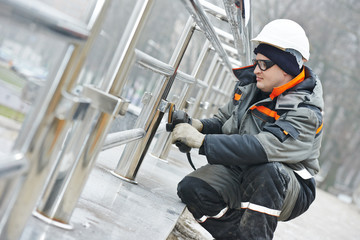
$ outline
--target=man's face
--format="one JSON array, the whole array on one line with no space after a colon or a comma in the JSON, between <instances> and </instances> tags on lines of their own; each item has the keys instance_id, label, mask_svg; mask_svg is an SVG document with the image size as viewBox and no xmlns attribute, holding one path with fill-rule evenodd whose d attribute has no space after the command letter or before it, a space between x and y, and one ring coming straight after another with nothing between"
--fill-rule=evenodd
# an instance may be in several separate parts
<instances>
[{"instance_id":1,"label":"man's face","mask_svg":"<svg viewBox=\"0 0 360 240\"><path fill-rule=\"evenodd\" d=\"M268 68L264 71L260 69L258 64L254 70L254 74L256 75L257 86L261 91L266 92L272 92L273 88L281 86L288 82L290 79L291 81L291 76L285 73L280 67L275 64L272 67ZM270 60L270 59L263 55L259 53L256 56L256 60Z\"/></svg>"}]
</instances>

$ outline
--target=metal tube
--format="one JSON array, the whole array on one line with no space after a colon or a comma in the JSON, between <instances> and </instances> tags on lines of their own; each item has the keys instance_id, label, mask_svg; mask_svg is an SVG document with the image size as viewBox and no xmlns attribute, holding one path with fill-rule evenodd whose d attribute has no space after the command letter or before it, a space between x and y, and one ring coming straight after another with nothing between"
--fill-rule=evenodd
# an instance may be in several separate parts
<instances>
[{"instance_id":1,"label":"metal tube","mask_svg":"<svg viewBox=\"0 0 360 240\"><path fill-rule=\"evenodd\" d=\"M11 210L18 193L23 177L24 172L28 169L28 165L27 161L22 154L16 154L12 156L5 159L0 160L0 191L1 195L0 200L0 232L6 222L6 220Z\"/></svg>"},{"instance_id":2,"label":"metal tube","mask_svg":"<svg viewBox=\"0 0 360 240\"><path fill-rule=\"evenodd\" d=\"M23 231L26 222L35 206L41 192L47 182L45 181L52 168L58 159L59 154L62 150L63 144L67 137L68 132L73 128L74 123L74 119L65 119L53 113L61 107L60 103L63 98L63 90L65 89L70 92L77 79L79 73L85 61L86 54L100 30L100 26L105 15L104 13L109 5L109 1L106 1L93 28L90 35L87 40L83 45L75 44L69 59L65 59L66 65L65 69L59 68L59 79L56 78L51 84L50 88L54 93L47 92L46 98L50 98L40 104L40 108L41 114L34 118L36 126L31 128L31 134L24 136L19 136L20 142L18 140L14 149L21 149L20 152L24 152L25 157L30 160L29 169L13 208L5 225L0 235L0 239L18 239ZM85 111L88 109L83 107L81 111Z\"/></svg>"},{"instance_id":3,"label":"metal tube","mask_svg":"<svg viewBox=\"0 0 360 240\"><path fill-rule=\"evenodd\" d=\"M57 105L61 98L61 89L67 80L67 76L73 64L75 64L78 57L78 52L71 47L69 48L55 78L51 84L47 89L47 97L37 106L40 112L29 116L32 121L33 127L30 122L25 122L24 127L29 126L28 131L21 131L14 146L14 152L23 152L29 163L29 169L16 199L12 210L9 214L7 220L0 233L0 239L18 239L23 231L26 222L31 213L42 190L45 184L45 180L48 175L55 160L55 157L60 149L55 143L63 140L68 125L67 122L54 117L53 113Z\"/></svg>"},{"instance_id":4,"label":"metal tube","mask_svg":"<svg viewBox=\"0 0 360 240\"><path fill-rule=\"evenodd\" d=\"M171 143L169 139L170 139L170 133L166 132L164 132L159 136L153 151L152 154L157 157L161 159L166 159L168 156L170 149ZM200 69L204 62L204 60L208 54L209 50L210 43L207 39L202 49L194 66L194 68L191 75L192 75L194 79L197 79L200 71ZM186 91L183 96L180 96L180 100L178 104L178 109L183 109L185 104L185 102L192 90L195 84L192 84Z\"/></svg>"},{"instance_id":5,"label":"metal tube","mask_svg":"<svg viewBox=\"0 0 360 240\"><path fill-rule=\"evenodd\" d=\"M127 130L119 132L108 134L105 140L104 144L102 148L102 151L108 149L119 146L126 143L136 140L137 140L145 136L145 130L141 128L137 128L135 129Z\"/></svg>"},{"instance_id":6,"label":"metal tube","mask_svg":"<svg viewBox=\"0 0 360 240\"><path fill-rule=\"evenodd\" d=\"M138 40L141 32L146 23L146 21L149 15L154 2L154 0L143 0L137 2L122 36L119 44L116 50L112 61L109 67L110 70L106 76L104 81L101 87L104 91L109 93L115 96L120 96L122 90L127 80L127 77L135 60L135 47Z\"/></svg>"},{"instance_id":7,"label":"metal tube","mask_svg":"<svg viewBox=\"0 0 360 240\"><path fill-rule=\"evenodd\" d=\"M171 76L174 71L174 68L168 64L164 63L157 59L137 49L135 49L135 51L137 62L138 64L159 74L161 74L165 76Z\"/></svg>"},{"instance_id":8,"label":"metal tube","mask_svg":"<svg viewBox=\"0 0 360 240\"><path fill-rule=\"evenodd\" d=\"M70 221L71 215L75 207L97 156L101 148L110 124L116 115L126 113L127 103L116 97L100 91L89 86L83 94L92 99L92 110L87 113L83 122L93 122L95 116L100 112L99 116L96 120L96 124L87 124L74 127L72 134L76 138L69 137L68 144L64 145L62 160L51 176L49 183L42 197L39 202L38 206L34 215L47 222L66 229L71 229ZM85 144L78 140L85 139ZM78 149L81 149L79 156L78 154Z\"/></svg>"},{"instance_id":9,"label":"metal tube","mask_svg":"<svg viewBox=\"0 0 360 240\"><path fill-rule=\"evenodd\" d=\"M206 90L197 95L191 112L190 113L191 116L195 118L200 118L200 112L201 112L199 108L200 108L201 102L203 99L203 97L212 85L215 78L220 67L220 60L218 55L216 54L215 54L211 63L210 62L209 70L205 76L203 81L207 83L207 87Z\"/></svg>"},{"instance_id":10,"label":"metal tube","mask_svg":"<svg viewBox=\"0 0 360 240\"><path fill-rule=\"evenodd\" d=\"M226 13L227 13L228 19L232 33L234 37L234 41L235 47L237 50L240 56L244 56L245 54L245 49L242 41L240 29L240 24L238 21L237 15L238 11L235 5L234 0L223 0Z\"/></svg>"},{"instance_id":11,"label":"metal tube","mask_svg":"<svg viewBox=\"0 0 360 240\"><path fill-rule=\"evenodd\" d=\"M86 40L90 34L90 30L87 25L83 23L78 20L71 17L39 1L13 0L1 0L2 4L6 4L7 6L12 7L14 12L19 15L44 26L48 28L56 30L61 32L73 38L78 39Z\"/></svg>"},{"instance_id":12,"label":"metal tube","mask_svg":"<svg viewBox=\"0 0 360 240\"><path fill-rule=\"evenodd\" d=\"M170 65L174 67L175 71L171 77L167 77L165 80L149 116L145 125L146 134L144 138L139 141L127 144L119 161L113 173L114 175L131 182L135 182L135 178L139 168L146 154L149 147L166 109L167 105L165 100L175 79L177 72L177 70L183 57L195 29L195 25L191 18L189 18L172 56L170 60Z\"/></svg>"},{"instance_id":13,"label":"metal tube","mask_svg":"<svg viewBox=\"0 0 360 240\"><path fill-rule=\"evenodd\" d=\"M117 97L115 97L120 95L123 86L127 79L130 67L134 60L134 53L135 45L140 35L141 30L145 23L154 1L152 0L142 2L138 0L136 9L132 13L132 20L128 23L127 30L129 32L122 36L122 42L126 42L122 47L123 54L120 54L120 48L118 48L113 60L108 76L110 81L103 83L102 87L105 91L89 87L85 88L84 95L92 99L92 111L85 118L81 127L76 127L74 135L78 135L77 142L74 142L73 147L67 150L67 152L75 155L75 161L72 167L65 167L64 173L60 173L55 176L51 186L49 185L44 194L34 215L50 223L67 229L71 228L70 219L88 177L95 162L97 156L101 149L111 123L117 114L125 114L128 104ZM82 135L82 131L86 133L86 137ZM85 139L79 142L79 138ZM109 102L110 106L106 107ZM105 85L110 83L110 86ZM96 119L93 118L98 115Z\"/></svg>"},{"instance_id":14,"label":"metal tube","mask_svg":"<svg viewBox=\"0 0 360 240\"><path fill-rule=\"evenodd\" d=\"M212 44L215 49L218 53L221 58L224 62L227 67L228 67L230 71L232 68L227 55L221 44L221 43L215 31L202 6L199 2L198 0L182 0L182 1L186 8L193 17L198 26L201 28L205 35Z\"/></svg>"},{"instance_id":15,"label":"metal tube","mask_svg":"<svg viewBox=\"0 0 360 240\"><path fill-rule=\"evenodd\" d=\"M143 105L143 107L140 113L137 118L137 120L134 125L134 129L132 129L128 131L124 131L107 135L104 145L102 149L103 150L126 143L130 142L133 140L139 139L144 137L146 133L144 129L149 113L149 107L152 100L152 94L148 92L145 92L143 96L141 101Z\"/></svg>"},{"instance_id":16,"label":"metal tube","mask_svg":"<svg viewBox=\"0 0 360 240\"><path fill-rule=\"evenodd\" d=\"M251 64L251 58L250 39L251 37L249 29L252 29L250 17L251 19L252 17L250 13L251 12L250 5L250 1L242 1L241 7L236 7L234 0L223 0L224 5L228 18L230 25L231 30L234 37L235 46L242 57L242 61L246 64ZM249 21L250 23L249 28L248 25Z\"/></svg>"}]
</instances>

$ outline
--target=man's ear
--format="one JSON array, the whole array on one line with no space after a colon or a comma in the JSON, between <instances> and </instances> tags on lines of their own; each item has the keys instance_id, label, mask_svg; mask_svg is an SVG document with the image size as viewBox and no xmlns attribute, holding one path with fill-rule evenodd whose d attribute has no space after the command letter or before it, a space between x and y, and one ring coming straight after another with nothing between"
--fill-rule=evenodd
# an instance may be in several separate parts
<instances>
[{"instance_id":1,"label":"man's ear","mask_svg":"<svg viewBox=\"0 0 360 240\"><path fill-rule=\"evenodd\" d=\"M293 79L294 77L293 76L289 74L284 71L283 70L283 75L286 80L289 81Z\"/></svg>"}]
</instances>

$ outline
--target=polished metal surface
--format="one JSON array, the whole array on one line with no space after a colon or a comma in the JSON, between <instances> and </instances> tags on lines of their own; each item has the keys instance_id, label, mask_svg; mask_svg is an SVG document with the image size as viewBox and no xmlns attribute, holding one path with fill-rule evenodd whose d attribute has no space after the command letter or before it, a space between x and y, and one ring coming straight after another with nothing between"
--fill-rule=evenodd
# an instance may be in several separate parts
<instances>
[{"instance_id":1,"label":"polished metal surface","mask_svg":"<svg viewBox=\"0 0 360 240\"><path fill-rule=\"evenodd\" d=\"M4 6L10 7L13 12L21 17L25 17L32 21L36 21L36 22L45 26L49 28L54 29L74 38L85 40L88 38L91 29L88 28L86 24L63 13L39 1L15 0L1 0L0 4L4 4Z\"/></svg>"},{"instance_id":2,"label":"polished metal surface","mask_svg":"<svg viewBox=\"0 0 360 240\"><path fill-rule=\"evenodd\" d=\"M224 5L226 13L228 17L228 21L230 25L231 31L234 37L235 48L236 48L241 58L240 58L244 65L251 65L251 49L250 40L252 36L252 16L250 15L251 9L251 4L249 0L241 1L241 6L235 6L235 0L223 0Z\"/></svg>"},{"instance_id":3,"label":"polished metal surface","mask_svg":"<svg viewBox=\"0 0 360 240\"><path fill-rule=\"evenodd\" d=\"M12 209L14 202L14 198L16 198L22 182L24 174L28 168L28 163L22 154L16 154L14 155L0 160L0 191L1 195L0 200L0 233L3 228L10 212Z\"/></svg>"},{"instance_id":4,"label":"polished metal surface","mask_svg":"<svg viewBox=\"0 0 360 240\"><path fill-rule=\"evenodd\" d=\"M78 239L82 238L81 228L101 222L100 226L97 230L102 239L134 239L146 236L146 227L151 228L152 237L156 239L164 239L185 206L179 202L175 192L177 181L188 172L188 168L169 158L171 146L168 141L169 133L163 133L164 139L160 145L160 156L167 161L160 161L147 153L153 140L161 142L161 138L156 139L154 134L163 132L164 126L163 117L169 105L168 97L176 101L180 109L189 109L200 116L213 112L217 106L214 101L224 101L233 80L230 64L239 63L236 59L236 52L232 46L234 38L222 31L213 27L205 13L209 13L224 21L229 21L224 10L205 1L191 0L184 3L191 15L168 64L160 61L140 51L135 48L155 1L151 0L138 0L136 4L100 86L79 85L79 77L85 68L85 62L96 38L100 35L105 16L110 5L110 0L98 0L88 9L92 9L87 22L83 22L60 11L50 4L35 0L31 1L19 0L0 0L0 5L5 17L22 19L45 29L48 33L64 42L63 60L59 62L58 70L49 76L49 81L43 91L39 96L33 112L28 116L14 147L14 156L21 156L25 164L0 166L0 239L18 240L28 220L28 224L21 239ZM113 134L107 135L111 122L119 115L125 115L129 102L119 97L122 93L132 67L135 61L141 66L162 75L152 94L148 93L143 96L143 107L133 129ZM195 21L208 38L190 74L178 70L189 43L197 27ZM116 152L120 146L123 151L116 153L121 156L119 163L105 161L111 157L107 156L100 167L94 168L98 156L110 152ZM199 71L208 55L214 49L216 53L203 80L198 78ZM142 229L132 229L122 226L113 229L111 224L105 224L115 220L128 220L130 228L142 224ZM131 182L139 175L139 184L136 186L123 182L109 174L109 169L114 169L112 173ZM175 96L169 96L175 81L179 82L184 86ZM112 218L102 217L89 218L78 211L88 214L109 214ZM149 159L143 174L137 174L145 158ZM199 95L190 99L190 93L195 87L200 88ZM155 225L151 217L158 213L158 209L160 214ZM243 27L249 19L242 22L240 32L249 31ZM126 212L130 208L134 208L142 206L141 210ZM151 195L150 209L147 201L142 200ZM86 184L99 185L95 188L86 188ZM76 233L65 233L63 229L77 231ZM167 222L165 230L159 219ZM84 217L93 221L84 223ZM97 174L90 177L92 170ZM101 205L92 204L98 200ZM30 216L35 207L34 216ZM219 36L226 43L221 43ZM145 215L144 207L148 210ZM142 192L134 197L130 196ZM122 190L124 194L118 194ZM172 224L168 224L169 218Z\"/></svg>"},{"instance_id":5,"label":"polished metal surface","mask_svg":"<svg viewBox=\"0 0 360 240\"><path fill-rule=\"evenodd\" d=\"M192 16L197 24L201 29L218 53L221 58L224 62L230 72L232 68L232 66L224 49L223 48L218 36L216 33L214 28L206 14L203 7L198 0L182 0L182 1L186 8Z\"/></svg>"},{"instance_id":6,"label":"polished metal surface","mask_svg":"<svg viewBox=\"0 0 360 240\"><path fill-rule=\"evenodd\" d=\"M102 150L104 150L122 145L123 144L143 138L145 135L145 130L141 128L134 128L136 129L132 129L119 132L113 133L107 135L103 145Z\"/></svg>"},{"instance_id":7,"label":"polished metal surface","mask_svg":"<svg viewBox=\"0 0 360 240\"><path fill-rule=\"evenodd\" d=\"M220 62L219 55L215 54L209 66L209 70L206 74L204 78L204 81L207 85L207 87L196 96L193 107L190 112L190 115L195 118L202 118L200 105L204 98L204 97L211 88L214 80L220 68Z\"/></svg>"},{"instance_id":8,"label":"polished metal surface","mask_svg":"<svg viewBox=\"0 0 360 240\"><path fill-rule=\"evenodd\" d=\"M209 52L210 43L207 39L198 57L191 74L189 77L193 78L195 82L189 82L193 84L188 87L183 89L183 93L179 98L180 101L176 102L178 110L179 109L185 109L186 100L189 99L189 96L191 92L196 85L197 83L196 81L199 76L200 70ZM159 136L156 144L152 153L155 156L160 158L161 159L166 159L168 156L170 149L171 144L170 137L170 133L166 132L164 132Z\"/></svg>"},{"instance_id":9,"label":"polished metal surface","mask_svg":"<svg viewBox=\"0 0 360 240\"><path fill-rule=\"evenodd\" d=\"M136 20L129 23L131 34L130 38L126 33L122 39L127 43L122 51L122 55L115 54L114 58L120 57L120 59L112 59L116 67L111 68L109 72L111 77L110 81L105 82L111 86L103 85L101 89L97 89L86 85L82 94L92 99L92 109L87 115L82 123L75 127L73 135L77 137L77 141L73 143L71 148L64 153L62 163L57 169L64 167L64 171L54 172L36 210L36 215L40 214L52 220L50 223L57 222L64 224L67 229L71 216L97 157L105 140L108 130L114 118L119 114L124 115L127 109L129 103L117 97L121 92L130 69L130 65L132 65L134 60L134 51L138 36L152 6L152 1L139 2L132 15ZM137 16L139 8L142 15ZM97 24L95 29L100 30ZM99 15L104 16L104 13Z\"/></svg>"},{"instance_id":10,"label":"polished metal surface","mask_svg":"<svg viewBox=\"0 0 360 240\"><path fill-rule=\"evenodd\" d=\"M58 71L58 77L54 79L51 86L47 89L48 93L39 106L40 112L29 116L32 122L25 122L25 126L29 126L25 131L21 132L14 147L14 152L25 152L24 156L29 160L29 168L14 204L14 208L10 213L6 222L0 234L0 239L18 239L25 225L27 219L30 215L43 188L46 179L53 165L58 154L61 150L61 145L55 143L57 142L62 143L68 130L71 126L71 120L62 120L55 117L53 112L56 108L56 106L61 98L61 88L57 88L65 83L66 79L66 75L71 65L77 58L77 50L70 47L69 58L65 58Z\"/></svg>"},{"instance_id":11,"label":"polished metal surface","mask_svg":"<svg viewBox=\"0 0 360 240\"><path fill-rule=\"evenodd\" d=\"M145 128L146 134L143 139L136 142L132 142L126 145L125 149L120 159L116 168L113 172L118 175L130 181L134 181L136 177L137 173L146 154L153 138L159 126L166 109L164 108L165 104L164 100L166 99L178 72L177 71L195 29L195 25L191 18L189 18L175 49L169 63L176 71L169 77L166 77L158 93L151 111L149 115L146 119Z\"/></svg>"},{"instance_id":12,"label":"polished metal surface","mask_svg":"<svg viewBox=\"0 0 360 240\"><path fill-rule=\"evenodd\" d=\"M140 65L148 69L165 76L170 76L174 72L174 68L168 64L164 63L157 59L152 57L149 55L137 49L135 49L135 51L137 62Z\"/></svg>"},{"instance_id":13,"label":"polished metal surface","mask_svg":"<svg viewBox=\"0 0 360 240\"><path fill-rule=\"evenodd\" d=\"M76 117L69 119L63 119L64 115L56 116L55 112L61 105L62 94L64 90L70 92L76 81L85 60L84 56L87 54L94 40L99 33L100 29L108 3L103 5L102 10L97 19L96 23L91 30L91 34L87 37L87 41L82 45L78 43L69 44L70 54L62 62L55 78L50 81L47 89L43 90L46 95L39 107L40 115L35 117L29 116L35 120L33 124L28 122L29 129L21 133L14 149L16 151L23 153L29 162L29 169L26 175L18 195L15 200L13 209L10 213L0 234L0 239L18 239L24 228L26 221L31 214L41 193L46 185L50 172L59 170L53 170L54 166L59 165L58 161L64 155L63 148L69 140L69 137L74 137L74 135L69 135L77 124ZM20 11L27 8L19 6Z\"/></svg>"},{"instance_id":14,"label":"polished metal surface","mask_svg":"<svg viewBox=\"0 0 360 240\"><path fill-rule=\"evenodd\" d=\"M154 0L140 0L136 2L136 3L125 29L123 33L119 44L115 52L111 63L109 67L110 70L105 78L105 80L100 88L106 92L108 92L113 95L119 96L127 80L127 77L132 66L135 61L135 47L148 18L154 3Z\"/></svg>"},{"instance_id":15,"label":"polished metal surface","mask_svg":"<svg viewBox=\"0 0 360 240\"><path fill-rule=\"evenodd\" d=\"M84 86L84 89L82 95L87 98L91 99L91 106L96 109L101 111L102 112L114 115L115 117L117 114L124 115L125 115L126 112L129 104L129 102L123 99L119 99L119 97L114 96L108 93L102 91L92 86ZM119 101L121 102L121 107L119 108L118 105L120 104ZM115 112L118 111L119 110L119 112Z\"/></svg>"},{"instance_id":16,"label":"polished metal surface","mask_svg":"<svg viewBox=\"0 0 360 240\"><path fill-rule=\"evenodd\" d=\"M96 157L100 150L109 127L114 117L120 113L125 114L129 103L118 98L90 86L84 86L83 96L87 99L91 99L91 106L92 110L87 112L83 120L85 124L79 123L75 123L72 129L69 130L68 135L62 150L62 154L58 159L57 164L52 173L42 197L40 199L34 215L50 224L54 224L59 227L70 229L69 222L73 211L93 165ZM93 122L96 119L96 124L88 124ZM83 138L85 143L78 140ZM98 119L93 116L99 115Z\"/></svg>"}]
</instances>

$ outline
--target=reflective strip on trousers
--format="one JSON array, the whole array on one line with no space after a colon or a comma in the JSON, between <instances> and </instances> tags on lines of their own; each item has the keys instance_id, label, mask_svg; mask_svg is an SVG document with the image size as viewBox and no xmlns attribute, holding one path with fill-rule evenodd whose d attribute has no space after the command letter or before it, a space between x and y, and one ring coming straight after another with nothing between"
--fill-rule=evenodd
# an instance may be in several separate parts
<instances>
[{"instance_id":1,"label":"reflective strip on trousers","mask_svg":"<svg viewBox=\"0 0 360 240\"><path fill-rule=\"evenodd\" d=\"M305 180L309 179L313 177L308 170L304 168L305 169L299 170L294 170L295 173L299 175L299 176Z\"/></svg>"},{"instance_id":2,"label":"reflective strip on trousers","mask_svg":"<svg viewBox=\"0 0 360 240\"><path fill-rule=\"evenodd\" d=\"M281 213L281 210L278 210L272 209L259 205L248 202L242 202L241 205L241 209L248 209L262 213L267 214L273 216L279 217Z\"/></svg>"},{"instance_id":3,"label":"reflective strip on trousers","mask_svg":"<svg viewBox=\"0 0 360 240\"><path fill-rule=\"evenodd\" d=\"M222 209L217 215L213 216L207 216L205 215L203 216L199 219L197 219L197 222L201 223L205 222L208 218L213 218L217 219L220 218L227 212L228 208L227 206L226 208Z\"/></svg>"}]
</instances>

